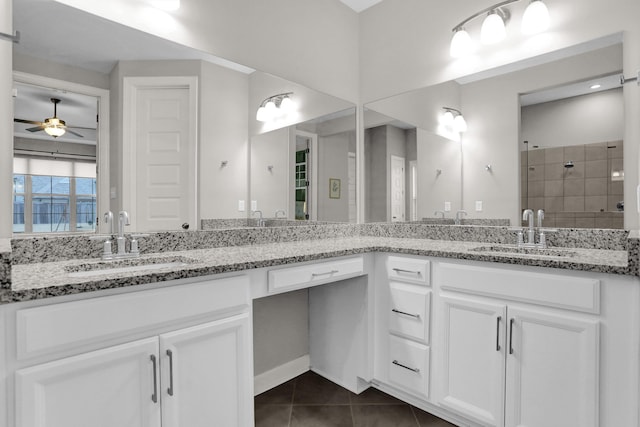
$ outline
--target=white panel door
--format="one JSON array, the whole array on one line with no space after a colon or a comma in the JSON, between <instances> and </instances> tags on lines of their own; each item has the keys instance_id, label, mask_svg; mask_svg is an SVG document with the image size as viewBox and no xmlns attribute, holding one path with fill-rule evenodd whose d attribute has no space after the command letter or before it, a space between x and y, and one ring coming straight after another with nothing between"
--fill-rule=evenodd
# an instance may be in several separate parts
<instances>
[{"instance_id":1,"label":"white panel door","mask_svg":"<svg viewBox=\"0 0 640 427\"><path fill-rule=\"evenodd\" d=\"M249 313L244 314L166 334L160 336L160 353L162 360L162 408L163 427L253 426L253 379L251 335L249 321Z\"/></svg>"},{"instance_id":2,"label":"white panel door","mask_svg":"<svg viewBox=\"0 0 640 427\"><path fill-rule=\"evenodd\" d=\"M144 231L176 230L186 223L193 229L197 228L197 90L197 77L125 77L124 82L123 101L123 168L122 209L129 211L131 222L130 231Z\"/></svg>"},{"instance_id":3,"label":"white panel door","mask_svg":"<svg viewBox=\"0 0 640 427\"><path fill-rule=\"evenodd\" d=\"M598 365L599 344L598 322L594 320L584 320L573 317L554 315L542 310L514 309L509 307L510 340L507 361L506 404L506 427L597 427L599 418Z\"/></svg>"},{"instance_id":4,"label":"white panel door","mask_svg":"<svg viewBox=\"0 0 640 427\"><path fill-rule=\"evenodd\" d=\"M391 201L391 222L400 222L405 221L405 159L401 157L391 156L391 189L390 193Z\"/></svg>"},{"instance_id":5,"label":"white panel door","mask_svg":"<svg viewBox=\"0 0 640 427\"><path fill-rule=\"evenodd\" d=\"M158 338L150 338L71 357L16 371L16 427L160 427L160 401L158 393Z\"/></svg>"},{"instance_id":6,"label":"white panel door","mask_svg":"<svg viewBox=\"0 0 640 427\"><path fill-rule=\"evenodd\" d=\"M439 377L436 389L436 397L439 404L462 415L474 420L484 426L502 426L504 421L505 339L504 324L506 318L506 305L487 302L472 298L442 296L442 341L435 349L440 353L438 358L440 366L435 366L434 371Z\"/></svg>"},{"instance_id":7,"label":"white panel door","mask_svg":"<svg viewBox=\"0 0 640 427\"><path fill-rule=\"evenodd\" d=\"M189 115L189 88L142 88L138 90L137 109L136 167L137 203L136 207L138 230L173 230L180 229L181 224L190 222L195 202L189 197L194 171L190 169L191 154L190 145L191 119Z\"/></svg>"}]
</instances>

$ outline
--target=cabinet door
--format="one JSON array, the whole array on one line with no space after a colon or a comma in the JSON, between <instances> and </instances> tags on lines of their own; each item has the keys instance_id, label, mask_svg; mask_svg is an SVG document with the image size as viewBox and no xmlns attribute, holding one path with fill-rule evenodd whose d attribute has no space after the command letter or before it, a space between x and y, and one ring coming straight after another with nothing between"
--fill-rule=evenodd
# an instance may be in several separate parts
<instances>
[{"instance_id":1,"label":"cabinet door","mask_svg":"<svg viewBox=\"0 0 640 427\"><path fill-rule=\"evenodd\" d=\"M442 339L437 349L439 353L438 362L439 366L434 366L434 371L439 377L436 393L438 403L447 408L471 419L485 426L502 426L504 419L505 342L504 325L506 318L506 305L487 302L472 298L441 296Z\"/></svg>"},{"instance_id":2,"label":"cabinet door","mask_svg":"<svg viewBox=\"0 0 640 427\"><path fill-rule=\"evenodd\" d=\"M598 380L599 330L597 321L557 315L549 313L544 310L514 309L509 307L510 336L509 349L507 357L506 406L506 426L585 427L596 427L598 423Z\"/></svg>"},{"instance_id":3,"label":"cabinet door","mask_svg":"<svg viewBox=\"0 0 640 427\"><path fill-rule=\"evenodd\" d=\"M160 405L157 390L158 383L157 338L151 338L59 360L16 371L16 427L160 427Z\"/></svg>"},{"instance_id":4,"label":"cabinet door","mask_svg":"<svg viewBox=\"0 0 640 427\"><path fill-rule=\"evenodd\" d=\"M162 359L162 407L163 427L183 427L236 426L240 427L253 426L252 348L250 339L249 313L244 314L161 335L160 340L160 352Z\"/></svg>"}]
</instances>

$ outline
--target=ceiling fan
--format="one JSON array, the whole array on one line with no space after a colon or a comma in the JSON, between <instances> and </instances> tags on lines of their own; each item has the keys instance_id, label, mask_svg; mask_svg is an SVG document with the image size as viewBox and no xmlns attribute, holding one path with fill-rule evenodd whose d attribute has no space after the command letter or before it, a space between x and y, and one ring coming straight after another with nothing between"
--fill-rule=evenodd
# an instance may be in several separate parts
<instances>
[{"instance_id":1,"label":"ceiling fan","mask_svg":"<svg viewBox=\"0 0 640 427\"><path fill-rule=\"evenodd\" d=\"M26 129L27 131L32 132L44 131L49 135L55 138L63 135L67 132L83 139L84 136L70 129L70 128L83 129L92 129L74 126L67 126L65 121L58 118L57 115L57 104L61 102L61 100L57 98L52 98L50 99L54 106L54 112L53 117L47 118L43 122L14 118L14 122L33 124L38 126Z\"/></svg>"}]
</instances>

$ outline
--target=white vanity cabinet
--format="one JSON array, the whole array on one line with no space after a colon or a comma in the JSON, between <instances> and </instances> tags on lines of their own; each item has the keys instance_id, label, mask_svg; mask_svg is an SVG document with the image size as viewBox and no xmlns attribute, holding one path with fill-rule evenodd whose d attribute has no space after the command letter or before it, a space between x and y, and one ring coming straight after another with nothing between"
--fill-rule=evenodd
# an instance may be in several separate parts
<instances>
[{"instance_id":1,"label":"white vanity cabinet","mask_svg":"<svg viewBox=\"0 0 640 427\"><path fill-rule=\"evenodd\" d=\"M377 260L376 307L376 351L375 374L376 379L413 395L421 399L426 399L429 394L430 354L431 295L430 264L428 260L408 257L380 255Z\"/></svg>"},{"instance_id":2,"label":"white vanity cabinet","mask_svg":"<svg viewBox=\"0 0 640 427\"><path fill-rule=\"evenodd\" d=\"M597 279L582 277L578 278L544 273L530 273L514 270L441 263L437 277L439 287L438 320L440 339L435 347L438 354L434 368L438 373L434 395L438 404L483 426L532 426L595 427L599 425L599 366L600 344L598 315L600 283ZM572 298L564 298L567 292L573 293Z\"/></svg>"},{"instance_id":3,"label":"white vanity cabinet","mask_svg":"<svg viewBox=\"0 0 640 427\"><path fill-rule=\"evenodd\" d=\"M253 426L253 377L249 285L247 277L232 277L163 288L22 309L16 311L16 339L17 369L15 373L15 426L20 427L94 427L130 426L196 427L213 425ZM57 353L61 344L72 347L71 355L36 364L28 363L32 356L37 360L48 359L47 352ZM98 340L119 343L87 351ZM43 341L45 334L54 336ZM102 316L109 311L111 316Z\"/></svg>"}]
</instances>

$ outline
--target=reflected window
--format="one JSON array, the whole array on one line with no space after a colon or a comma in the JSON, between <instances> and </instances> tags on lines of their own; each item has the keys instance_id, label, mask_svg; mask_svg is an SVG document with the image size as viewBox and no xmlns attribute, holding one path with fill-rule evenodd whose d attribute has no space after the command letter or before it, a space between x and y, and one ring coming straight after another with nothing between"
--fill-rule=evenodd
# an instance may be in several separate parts
<instances>
[{"instance_id":1,"label":"reflected window","mask_svg":"<svg viewBox=\"0 0 640 427\"><path fill-rule=\"evenodd\" d=\"M36 175L16 175L14 176L13 209L13 229L14 233L28 232L39 233L89 231L95 231L96 223L96 179L64 176Z\"/></svg>"}]
</instances>

